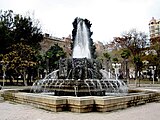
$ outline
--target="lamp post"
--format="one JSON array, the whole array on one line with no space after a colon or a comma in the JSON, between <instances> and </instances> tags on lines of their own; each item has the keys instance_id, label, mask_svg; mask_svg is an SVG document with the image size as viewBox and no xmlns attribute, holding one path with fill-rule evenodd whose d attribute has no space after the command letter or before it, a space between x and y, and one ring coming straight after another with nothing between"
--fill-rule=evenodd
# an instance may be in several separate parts
<instances>
[{"instance_id":1,"label":"lamp post","mask_svg":"<svg viewBox=\"0 0 160 120\"><path fill-rule=\"evenodd\" d=\"M153 84L154 84L155 79L154 78L156 67L157 66L151 66L148 68L150 68L152 72Z\"/></svg>"},{"instance_id":2,"label":"lamp post","mask_svg":"<svg viewBox=\"0 0 160 120\"><path fill-rule=\"evenodd\" d=\"M9 64L5 64L5 62L4 61L0 61L1 65L2 65L3 77L3 87L5 82L6 73L7 65Z\"/></svg>"},{"instance_id":3,"label":"lamp post","mask_svg":"<svg viewBox=\"0 0 160 120\"><path fill-rule=\"evenodd\" d=\"M118 78L119 71L121 64L119 63L113 63L112 65L115 71L116 81Z\"/></svg>"},{"instance_id":4,"label":"lamp post","mask_svg":"<svg viewBox=\"0 0 160 120\"><path fill-rule=\"evenodd\" d=\"M47 70L46 74L50 73L49 72L49 57L47 55L46 64L46 70Z\"/></svg>"},{"instance_id":5,"label":"lamp post","mask_svg":"<svg viewBox=\"0 0 160 120\"><path fill-rule=\"evenodd\" d=\"M129 84L129 77L128 64L128 59L125 59L125 67L126 71L125 69L126 73L126 79L128 86Z\"/></svg>"}]
</instances>

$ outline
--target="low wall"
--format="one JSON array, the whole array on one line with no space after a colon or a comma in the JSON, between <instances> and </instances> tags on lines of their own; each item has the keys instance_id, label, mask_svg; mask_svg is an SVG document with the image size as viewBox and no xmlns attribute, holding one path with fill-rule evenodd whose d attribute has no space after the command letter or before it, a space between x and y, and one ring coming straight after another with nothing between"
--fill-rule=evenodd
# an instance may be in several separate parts
<instances>
[{"instance_id":1,"label":"low wall","mask_svg":"<svg viewBox=\"0 0 160 120\"><path fill-rule=\"evenodd\" d=\"M16 102L18 103L30 105L47 110L53 111L55 112L66 111L79 112L77 113L88 112L97 111L101 112L114 111L112 110L124 109L133 106L135 106L151 102L158 101L160 100L160 93L156 92L139 93L131 94L127 96L118 97L112 96L105 96L101 97L97 96L75 97L71 96L53 96L44 94L26 93L20 92L17 90L1 90L0 92L0 96L4 98L4 100L6 100Z\"/></svg>"}]
</instances>

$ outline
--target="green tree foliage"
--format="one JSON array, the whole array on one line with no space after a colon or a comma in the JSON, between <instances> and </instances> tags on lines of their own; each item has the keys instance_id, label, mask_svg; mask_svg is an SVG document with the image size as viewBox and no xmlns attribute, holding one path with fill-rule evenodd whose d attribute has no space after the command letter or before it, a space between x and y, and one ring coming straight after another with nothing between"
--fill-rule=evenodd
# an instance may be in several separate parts
<instances>
[{"instance_id":1,"label":"green tree foliage","mask_svg":"<svg viewBox=\"0 0 160 120\"><path fill-rule=\"evenodd\" d=\"M106 66L106 70L109 71L110 67L109 63L111 58L110 54L108 52L104 52L106 53L103 53L103 57L104 56L106 61L105 62Z\"/></svg>"},{"instance_id":2,"label":"green tree foliage","mask_svg":"<svg viewBox=\"0 0 160 120\"><path fill-rule=\"evenodd\" d=\"M3 56L2 61L4 61L5 64L7 64L7 69L9 73L9 76L11 76L15 77L15 75L22 75L24 77L24 81L26 76L25 76L28 71L29 73L28 69L31 68L32 68L37 64L36 61L35 57L36 51L29 46L28 45L24 45L21 43L16 43L18 44L14 44L10 47L8 49L9 52Z\"/></svg>"},{"instance_id":3,"label":"green tree foliage","mask_svg":"<svg viewBox=\"0 0 160 120\"><path fill-rule=\"evenodd\" d=\"M14 43L21 42L25 44L30 45L31 47L39 50L40 48L40 44L38 44L42 41L43 37L40 27L39 29L38 26L35 26L31 18L29 17L24 17L20 15L15 15L14 18L14 22L13 37Z\"/></svg>"},{"instance_id":4,"label":"green tree foliage","mask_svg":"<svg viewBox=\"0 0 160 120\"><path fill-rule=\"evenodd\" d=\"M25 17L21 15L17 14L14 14L12 10L7 10L9 11L0 11L0 55L3 57L0 57L0 61L4 61L5 63L3 64L7 64L7 69L6 69L9 76L13 76L16 74L23 74L24 78L25 78L26 71L28 75L28 77L31 72L31 70L35 68L36 62L36 58L37 54L40 49L40 43L43 39L43 34L42 36L41 28L29 17Z\"/></svg>"},{"instance_id":5,"label":"green tree foliage","mask_svg":"<svg viewBox=\"0 0 160 120\"><path fill-rule=\"evenodd\" d=\"M96 58L96 51L95 53L96 48L94 44L93 39L91 37L93 33L93 31L92 33L90 29L92 25L91 23L88 19L84 19L85 24L86 24L89 35L88 34L89 38L90 48L91 52L91 56L92 58ZM72 37L73 42L71 44L71 49L73 49L74 42L76 37L77 30L77 26L78 20L80 18L76 17L73 22L72 25L73 23Z\"/></svg>"},{"instance_id":6,"label":"green tree foliage","mask_svg":"<svg viewBox=\"0 0 160 120\"><path fill-rule=\"evenodd\" d=\"M121 54L121 57L124 59L128 59L130 56L131 55L129 50L128 49L124 49Z\"/></svg>"},{"instance_id":7,"label":"green tree foliage","mask_svg":"<svg viewBox=\"0 0 160 120\"><path fill-rule=\"evenodd\" d=\"M136 72L135 76L137 79L137 72L142 70L143 64L142 59L138 56L134 56L134 58L133 58L136 69L135 67L135 74Z\"/></svg>"},{"instance_id":8,"label":"green tree foliage","mask_svg":"<svg viewBox=\"0 0 160 120\"><path fill-rule=\"evenodd\" d=\"M47 65L45 66L49 67L45 69L49 69L47 70L52 71L56 69L58 69L59 58L60 59L66 57L66 53L62 50L64 49L62 48L57 44L56 44L53 46L47 51L45 56L46 62Z\"/></svg>"},{"instance_id":9,"label":"green tree foliage","mask_svg":"<svg viewBox=\"0 0 160 120\"><path fill-rule=\"evenodd\" d=\"M121 56L124 60L123 63L125 63L125 68L126 78L127 80L129 76L128 63L128 59L131 55L129 50L128 49L124 49L121 54Z\"/></svg>"},{"instance_id":10,"label":"green tree foliage","mask_svg":"<svg viewBox=\"0 0 160 120\"><path fill-rule=\"evenodd\" d=\"M7 52L6 48L7 48L13 44L19 43L23 43L24 44L29 45L33 48L37 50L41 49L40 48L40 46L39 42L41 42L43 38L43 36L40 27L39 28L37 24L36 26L30 17L24 17L18 14L14 14L12 10L7 10L9 11L0 11L0 43L1 41L0 48L0 53L3 54Z\"/></svg>"},{"instance_id":11,"label":"green tree foliage","mask_svg":"<svg viewBox=\"0 0 160 120\"><path fill-rule=\"evenodd\" d=\"M0 54L2 54L6 53L6 48L10 46L13 42L12 32L13 26L13 11L9 10L10 11L5 11L4 14L1 10L0 13Z\"/></svg>"},{"instance_id":12,"label":"green tree foliage","mask_svg":"<svg viewBox=\"0 0 160 120\"><path fill-rule=\"evenodd\" d=\"M112 57L112 61L115 63L117 63L119 61L117 57L114 57L113 59Z\"/></svg>"},{"instance_id":13,"label":"green tree foliage","mask_svg":"<svg viewBox=\"0 0 160 120\"><path fill-rule=\"evenodd\" d=\"M108 62L111 58L111 57L109 53L108 52L104 52L106 53L103 53L103 55L106 59Z\"/></svg>"}]
</instances>

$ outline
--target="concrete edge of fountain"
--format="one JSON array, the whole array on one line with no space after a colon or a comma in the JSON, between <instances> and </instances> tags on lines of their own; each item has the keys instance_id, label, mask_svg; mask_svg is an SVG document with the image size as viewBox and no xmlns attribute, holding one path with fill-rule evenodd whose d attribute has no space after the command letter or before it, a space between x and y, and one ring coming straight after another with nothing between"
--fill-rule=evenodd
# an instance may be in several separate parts
<instances>
[{"instance_id":1,"label":"concrete edge of fountain","mask_svg":"<svg viewBox=\"0 0 160 120\"><path fill-rule=\"evenodd\" d=\"M0 97L3 97L5 101L6 100L11 101L18 103L30 105L35 107L56 112L66 111L77 112L79 113L96 111L101 112L106 112L120 109L124 109L130 107L139 105L160 100L160 91L151 90L141 89L134 89L134 91L142 91L139 93L134 93L130 95L122 96L86 96L82 97L66 96L53 96L45 94L41 94L31 93L20 92L16 89L7 89L5 90L0 90Z\"/></svg>"}]
</instances>

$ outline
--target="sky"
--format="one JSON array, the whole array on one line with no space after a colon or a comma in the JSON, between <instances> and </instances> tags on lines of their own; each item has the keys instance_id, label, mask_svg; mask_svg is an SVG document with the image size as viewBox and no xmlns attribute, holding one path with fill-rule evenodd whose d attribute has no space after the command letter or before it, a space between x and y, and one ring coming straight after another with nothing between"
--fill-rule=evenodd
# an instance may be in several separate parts
<instances>
[{"instance_id":1,"label":"sky","mask_svg":"<svg viewBox=\"0 0 160 120\"><path fill-rule=\"evenodd\" d=\"M107 43L113 40L113 36L114 37L120 36L123 32L133 29L144 32L148 34L149 32L149 28L148 24L152 17L157 18L155 19L160 19L160 0L0 0L0 9L4 11L7 10L13 10L14 13L24 15L24 16L29 15L34 19L39 21L39 25L41 26L43 33L48 33L53 36L59 38L66 37L72 33L73 28L72 23L76 17L87 18L92 24L91 31L93 31L93 37L94 42L100 41L104 43Z\"/></svg>"}]
</instances>

